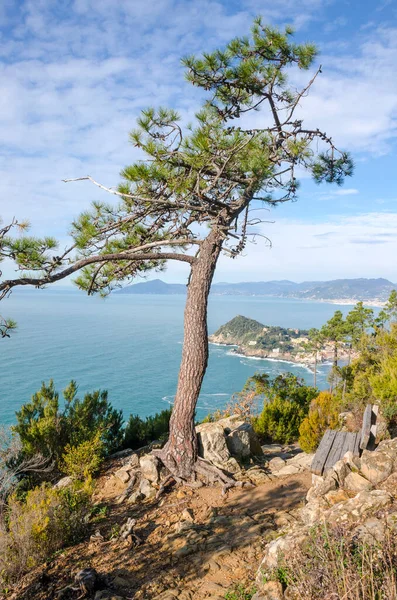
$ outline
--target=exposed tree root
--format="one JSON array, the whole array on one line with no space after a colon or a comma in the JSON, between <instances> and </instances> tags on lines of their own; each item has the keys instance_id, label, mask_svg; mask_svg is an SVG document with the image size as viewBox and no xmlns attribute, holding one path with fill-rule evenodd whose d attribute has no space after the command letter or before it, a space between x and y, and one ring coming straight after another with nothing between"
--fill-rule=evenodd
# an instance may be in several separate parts
<instances>
[{"instance_id":1,"label":"exposed tree root","mask_svg":"<svg viewBox=\"0 0 397 600\"><path fill-rule=\"evenodd\" d=\"M252 483L237 481L220 468L211 463L207 460L198 456L196 461L194 464L192 473L190 478L188 479L183 478L176 475L171 472L164 478L156 495L157 500L166 490L166 489L175 484L179 485L183 485L194 489L202 487L205 485L202 481L197 479L197 474L205 479L207 485L211 484L220 483L222 486L222 495L225 495L229 489L236 487L243 487L244 485L254 487ZM157 453L156 457L160 457Z\"/></svg>"}]
</instances>

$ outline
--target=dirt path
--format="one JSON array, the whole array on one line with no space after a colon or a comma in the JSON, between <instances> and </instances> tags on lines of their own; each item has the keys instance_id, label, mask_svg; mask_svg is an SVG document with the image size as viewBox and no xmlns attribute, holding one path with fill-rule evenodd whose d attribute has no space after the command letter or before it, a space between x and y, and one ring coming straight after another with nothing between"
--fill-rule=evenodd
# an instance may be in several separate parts
<instances>
[{"instance_id":1,"label":"dirt path","mask_svg":"<svg viewBox=\"0 0 397 600\"><path fill-rule=\"evenodd\" d=\"M294 518L292 511L302 505L312 479L308 472L266 482L256 487L231 490L226 497L222 497L219 488L177 489L168 494L159 502L155 501L138 505L116 504L108 490L105 495L109 510L106 519L93 525L93 533L98 530L103 540L82 543L66 551L45 567L30 575L23 588L11 597L15 600L55 600L60 589L70 583L77 570L90 566L104 576L104 587L114 590L115 596L137 600L163 600L224 599L227 590L237 583L252 584L263 553L263 545L272 538L276 529ZM138 546L112 538L129 517L137 519L135 532L142 540L142 544ZM67 598L75 598L70 592Z\"/></svg>"}]
</instances>

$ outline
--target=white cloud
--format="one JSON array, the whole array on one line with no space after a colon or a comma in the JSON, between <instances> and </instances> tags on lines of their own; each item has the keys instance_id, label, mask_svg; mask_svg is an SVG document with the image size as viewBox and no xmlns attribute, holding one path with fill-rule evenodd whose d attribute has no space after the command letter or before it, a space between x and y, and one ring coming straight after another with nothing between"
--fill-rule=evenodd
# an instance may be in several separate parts
<instances>
[{"instance_id":1,"label":"white cloud","mask_svg":"<svg viewBox=\"0 0 397 600\"><path fill-rule=\"evenodd\" d=\"M243 0L234 12L226 4L212 0L181 1L177 0L122 1L115 3L110 0L74 0L62 16L50 0L25 0L18 16L9 11L6 22L13 36L0 35L0 125L2 132L0 144L0 213L6 221L14 215L31 219L34 233L55 233L64 239L72 218L103 194L86 183L64 185L61 179L89 174L109 186L118 184L120 168L136 158L136 150L128 144L128 135L142 106L164 104L176 106L184 116L192 114L197 104L197 91L185 82L178 58L184 54L210 49L247 30L254 15L261 13L270 21L294 21L296 26L304 28L310 20L319 19L324 0L282 1ZM323 73L316 81L308 97L303 100L301 112L307 123L331 133L340 146L369 155L388 152L396 137L397 81L392 75L397 65L397 29L366 30L355 50L343 49L343 54L322 57ZM235 262L222 260L219 272L223 278L241 279L244 273L255 279L292 276L311 272L321 278L327 273L363 269L386 269L386 251L394 242L363 244L367 235L358 219L349 225L343 216L339 230L336 220L332 226L340 242L335 246L323 246L315 236L329 231L329 225L280 220L267 231L274 242L272 251L254 246L247 257ZM168 272L180 278L186 267L172 266ZM351 195L359 193L354 188L338 190L335 195ZM6 19L7 7L13 11L13 2L6 2L2 8ZM348 227L358 228L355 237L348 238ZM340 247L348 243L349 255ZM307 81L307 72L301 75Z\"/></svg>"},{"instance_id":2,"label":"white cloud","mask_svg":"<svg viewBox=\"0 0 397 600\"><path fill-rule=\"evenodd\" d=\"M341 188L343 189L336 190L333 195L340 196L355 195L359 194L359 190L352 188Z\"/></svg>"}]
</instances>

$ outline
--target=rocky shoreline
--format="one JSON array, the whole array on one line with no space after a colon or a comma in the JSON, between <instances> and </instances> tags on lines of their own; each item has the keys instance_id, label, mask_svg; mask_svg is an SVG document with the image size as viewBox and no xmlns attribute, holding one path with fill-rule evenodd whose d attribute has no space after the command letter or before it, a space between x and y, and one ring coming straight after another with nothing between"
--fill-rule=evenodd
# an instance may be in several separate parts
<instances>
[{"instance_id":1,"label":"rocky shoreline","mask_svg":"<svg viewBox=\"0 0 397 600\"><path fill-rule=\"evenodd\" d=\"M291 353L278 353L268 352L262 349L256 348L252 346L244 346L223 341L222 336L209 335L209 343L220 346L229 347L232 353L238 356L243 356L249 358L270 360L280 362L284 362L302 365L312 371L314 370L315 362L315 358L313 354L301 352L295 355ZM333 349L330 348L318 353L317 361L317 365L332 362L333 356ZM349 360L349 352L340 350L338 359L343 362ZM356 353L350 355L350 359L357 357Z\"/></svg>"}]
</instances>

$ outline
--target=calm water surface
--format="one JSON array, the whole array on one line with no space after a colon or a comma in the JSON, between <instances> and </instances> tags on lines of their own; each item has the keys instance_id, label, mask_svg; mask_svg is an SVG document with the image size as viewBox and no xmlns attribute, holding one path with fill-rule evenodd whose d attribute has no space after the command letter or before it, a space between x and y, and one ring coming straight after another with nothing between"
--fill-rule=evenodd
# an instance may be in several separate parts
<instances>
[{"instance_id":1,"label":"calm water surface","mask_svg":"<svg viewBox=\"0 0 397 600\"><path fill-rule=\"evenodd\" d=\"M53 378L59 391L72 379L77 380L80 393L100 388L109 390L109 398L114 406L123 410L125 417L132 413L146 416L162 409L173 400L176 388L178 369L182 349L184 296L113 295L104 300L88 297L76 291L34 290L15 293L1 303L1 314L18 320L18 331L10 339L0 340L0 423L13 423L15 411L40 387L41 382ZM288 327L307 328L321 326L339 307L331 304L258 297L211 296L209 308L209 333L213 332L222 324L239 314L256 319L265 324ZM232 355L228 348L211 345L209 364L198 406L197 417L201 418L211 411L226 404L232 394L240 390L248 377L257 371L266 372L273 376L288 370L312 383L313 375L306 368L282 362L244 358ZM328 366L321 366L317 383L325 388ZM345 314L351 307L341 307Z\"/></svg>"}]
</instances>

